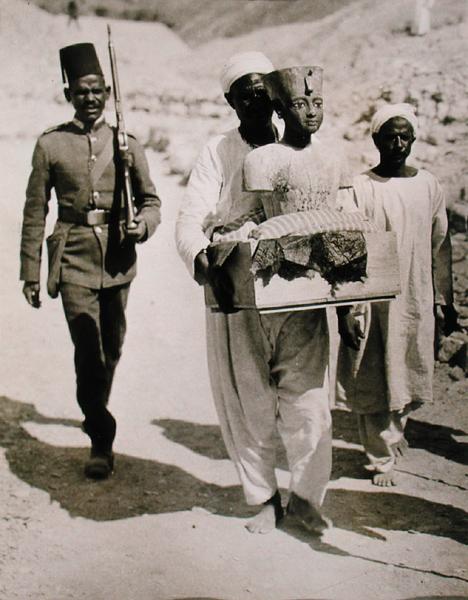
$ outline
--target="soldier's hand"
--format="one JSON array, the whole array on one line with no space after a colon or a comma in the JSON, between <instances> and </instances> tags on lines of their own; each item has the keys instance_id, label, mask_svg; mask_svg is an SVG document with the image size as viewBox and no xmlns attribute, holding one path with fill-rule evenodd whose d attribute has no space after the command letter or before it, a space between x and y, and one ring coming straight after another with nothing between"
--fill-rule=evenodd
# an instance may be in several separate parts
<instances>
[{"instance_id":1,"label":"soldier's hand","mask_svg":"<svg viewBox=\"0 0 468 600\"><path fill-rule=\"evenodd\" d=\"M129 150L124 150L126 151L120 150L120 155L122 162L130 167L134 166L134 157L133 153Z\"/></svg>"},{"instance_id":2,"label":"soldier's hand","mask_svg":"<svg viewBox=\"0 0 468 600\"><path fill-rule=\"evenodd\" d=\"M195 258L194 263L194 278L196 282L200 285L204 285L210 282L210 267L208 259L205 250L201 250Z\"/></svg>"},{"instance_id":3,"label":"soldier's hand","mask_svg":"<svg viewBox=\"0 0 468 600\"><path fill-rule=\"evenodd\" d=\"M27 301L32 307L36 308L40 308L41 304L40 297L40 286L39 282L25 282L23 286L23 293Z\"/></svg>"},{"instance_id":4,"label":"soldier's hand","mask_svg":"<svg viewBox=\"0 0 468 600\"><path fill-rule=\"evenodd\" d=\"M360 347L361 341L365 336L358 318L350 311L349 307L340 307L337 309L338 321L338 330L342 340L345 345L353 350L358 351Z\"/></svg>"},{"instance_id":5,"label":"soldier's hand","mask_svg":"<svg viewBox=\"0 0 468 600\"><path fill-rule=\"evenodd\" d=\"M147 227L145 221L140 219L136 217L134 222L137 226L133 228L126 228L126 239L133 242L138 242L142 241L146 238L147 234Z\"/></svg>"}]
</instances>

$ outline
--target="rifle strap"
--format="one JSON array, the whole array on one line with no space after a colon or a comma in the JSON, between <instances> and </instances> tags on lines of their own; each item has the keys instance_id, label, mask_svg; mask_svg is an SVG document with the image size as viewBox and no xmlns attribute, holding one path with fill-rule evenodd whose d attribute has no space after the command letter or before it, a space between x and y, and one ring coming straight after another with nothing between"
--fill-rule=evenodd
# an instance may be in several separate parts
<instances>
[{"instance_id":1,"label":"rifle strap","mask_svg":"<svg viewBox=\"0 0 468 600\"><path fill-rule=\"evenodd\" d=\"M105 144L104 148L98 156L91 171L91 179L93 191L95 189L99 181L105 170L114 157L114 139L113 130L109 127L108 133L108 137Z\"/></svg>"}]
</instances>

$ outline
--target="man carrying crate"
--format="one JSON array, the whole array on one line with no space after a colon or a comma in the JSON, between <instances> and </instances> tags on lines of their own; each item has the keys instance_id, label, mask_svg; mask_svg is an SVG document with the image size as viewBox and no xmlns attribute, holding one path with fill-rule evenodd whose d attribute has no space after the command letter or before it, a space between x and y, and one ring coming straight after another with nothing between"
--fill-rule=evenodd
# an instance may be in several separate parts
<instances>
[{"instance_id":1,"label":"man carrying crate","mask_svg":"<svg viewBox=\"0 0 468 600\"><path fill-rule=\"evenodd\" d=\"M272 530L284 515L276 477L276 437L279 430L287 450L291 479L288 515L312 533L321 534L330 524L320 511L331 470L331 423L328 394L328 328L324 310L291 312L263 315L256 310L243 310L229 314L206 311L208 362L212 388L224 441L238 472L248 504L263 506L258 515L246 524L252 533L266 533ZM239 127L211 140L203 150L192 172L177 221L176 236L178 249L191 274L201 285L213 280L206 252L211 240L235 223L240 227L246 222L260 223L265 217L260 195L243 190L242 171L244 158L254 148L276 142L277 134L271 123L272 106L264 86L262 75L274 70L271 64L261 53L245 53L232 57L224 67L221 80L226 99L236 111L240 121ZM313 118L298 122L303 135L309 141L322 122L322 102L319 106L312 106ZM338 187L352 184L339 174L336 187L331 193L336 195ZM290 131L290 121L285 120L287 136Z\"/></svg>"}]
</instances>

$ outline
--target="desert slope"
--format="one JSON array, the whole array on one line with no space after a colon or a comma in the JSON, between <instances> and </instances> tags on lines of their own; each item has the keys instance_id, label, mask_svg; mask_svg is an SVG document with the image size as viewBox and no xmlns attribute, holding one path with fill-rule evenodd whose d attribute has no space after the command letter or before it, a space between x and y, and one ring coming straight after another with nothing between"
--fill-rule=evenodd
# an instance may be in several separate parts
<instances>
[{"instance_id":1,"label":"desert slope","mask_svg":"<svg viewBox=\"0 0 468 600\"><path fill-rule=\"evenodd\" d=\"M259 28L292 22L317 20L357 0L175 0L134 0L130 3L125 0L107 0L104 6L101 0L80 0L80 13L87 15L94 14L126 19L158 21L167 25L173 29L186 41L191 45L197 45L217 37L233 37ZM60 0L34 0L35 4L53 13L65 13L67 4Z\"/></svg>"}]
</instances>

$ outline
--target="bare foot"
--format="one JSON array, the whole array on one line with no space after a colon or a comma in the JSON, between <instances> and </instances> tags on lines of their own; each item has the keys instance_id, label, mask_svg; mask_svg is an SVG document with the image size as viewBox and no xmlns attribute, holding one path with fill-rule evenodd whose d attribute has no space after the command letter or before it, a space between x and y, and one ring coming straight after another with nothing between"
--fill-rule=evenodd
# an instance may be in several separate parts
<instances>
[{"instance_id":1,"label":"bare foot","mask_svg":"<svg viewBox=\"0 0 468 600\"><path fill-rule=\"evenodd\" d=\"M317 508L313 506L307 501L301 498L292 492L287 511L287 517L289 521L315 535L320 535L333 526L331 520L324 516Z\"/></svg>"},{"instance_id":2,"label":"bare foot","mask_svg":"<svg viewBox=\"0 0 468 600\"><path fill-rule=\"evenodd\" d=\"M373 484L377 486L384 487L389 487L397 485L395 478L395 474L392 468L391 470L385 473L376 473L373 477Z\"/></svg>"},{"instance_id":3,"label":"bare foot","mask_svg":"<svg viewBox=\"0 0 468 600\"><path fill-rule=\"evenodd\" d=\"M264 503L264 505L260 512L245 525L245 526L249 532L259 534L265 534L271 532L277 525L284 515L284 512L281 503L281 498L278 490L271 499Z\"/></svg>"},{"instance_id":4,"label":"bare foot","mask_svg":"<svg viewBox=\"0 0 468 600\"><path fill-rule=\"evenodd\" d=\"M257 533L263 534L268 533L274 529L275 529L276 525L275 509L272 505L268 505L263 507L261 511L245 525L249 532L253 533Z\"/></svg>"},{"instance_id":5,"label":"bare foot","mask_svg":"<svg viewBox=\"0 0 468 600\"><path fill-rule=\"evenodd\" d=\"M392 450L396 458L397 457L403 457L406 453L407 450L409 446L408 442L405 437L402 437L400 441L392 445Z\"/></svg>"}]
</instances>

